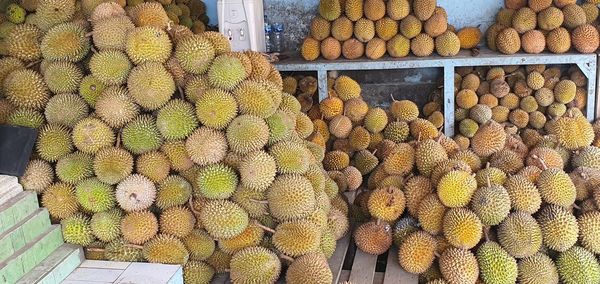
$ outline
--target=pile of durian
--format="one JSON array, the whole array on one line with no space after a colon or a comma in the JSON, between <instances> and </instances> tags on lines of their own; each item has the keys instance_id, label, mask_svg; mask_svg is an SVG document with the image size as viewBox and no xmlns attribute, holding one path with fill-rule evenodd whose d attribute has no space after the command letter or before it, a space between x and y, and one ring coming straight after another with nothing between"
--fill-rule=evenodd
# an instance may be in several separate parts
<instances>
[{"instance_id":1,"label":"pile of durian","mask_svg":"<svg viewBox=\"0 0 600 284\"><path fill-rule=\"evenodd\" d=\"M580 110L584 104L558 101L566 109L560 113L546 114L550 109L541 109L549 120L539 129L525 122L521 128L510 122L500 122L490 119L480 124L471 137L459 136L450 139L437 130L436 120L443 122L438 99L427 103L421 113L416 105L408 100L393 101L388 110L368 106L362 99L360 85L345 75L330 81L329 97L317 105L320 112L309 110L316 132L322 136L327 148L323 164L340 189L357 193L349 213L355 224L353 238L358 248L367 253L377 255L387 253L392 245L398 246L398 264L409 273L420 274L420 283L521 283L532 284L565 283L600 283L600 265L596 257L600 252L600 151L600 123L590 124ZM523 73L505 77L508 82L520 82L527 73L540 72L555 86L545 85L556 94L559 83L584 86L578 70L572 69L565 79L555 67L531 66L526 69L507 66L502 68L464 68L457 70L469 83L456 85L471 89L474 78L468 74L484 74L498 80L500 73ZM428 120L418 117L426 115Z\"/></svg>"},{"instance_id":2,"label":"pile of durian","mask_svg":"<svg viewBox=\"0 0 600 284\"><path fill-rule=\"evenodd\" d=\"M492 50L507 54L513 54L521 51L534 54L546 51L559 54L567 52L573 49L581 53L594 53L599 47L600 39L597 20L599 14L598 1L594 0L580 1L586 3L578 4L576 0L505 0L505 7L496 14L496 21L487 31L486 38L488 47Z\"/></svg>"},{"instance_id":3,"label":"pile of durian","mask_svg":"<svg viewBox=\"0 0 600 284\"><path fill-rule=\"evenodd\" d=\"M309 35L303 42L301 48L301 55L306 60L315 60L321 56L328 60L334 60L342 56L348 59L355 59L365 56L370 59L378 59L387 54L392 57L405 57L411 54L420 57L424 57L432 55L434 51L441 56L455 56L461 48L468 49L474 48L480 43L481 31L475 27L464 28L456 33L455 28L448 24L448 16L443 7L437 7L437 0L391 0L387 1L381 0L321 0L318 7L319 14L311 21Z\"/></svg>"},{"instance_id":4,"label":"pile of durian","mask_svg":"<svg viewBox=\"0 0 600 284\"><path fill-rule=\"evenodd\" d=\"M524 67L514 66L487 68L459 68L455 74L456 98L455 118L459 135L456 139L468 144L468 138L472 138L480 126L491 120L501 123L512 133L519 131L527 132L536 131L550 131L554 119L564 116L568 109L578 113L585 112L587 101L587 78L576 66L569 68L560 68L560 66L529 65Z\"/></svg>"},{"instance_id":5,"label":"pile of durian","mask_svg":"<svg viewBox=\"0 0 600 284\"><path fill-rule=\"evenodd\" d=\"M0 59L0 123L39 129L35 153L20 181L24 188L39 193L54 222L60 222L65 242L85 246L87 258L121 261L142 261L183 265L185 283L209 283L215 273L229 272L233 283L273 283L282 276L289 283L332 283L332 275L326 260L335 251L336 243L348 230L347 205L339 193L337 185L322 169L324 147L306 140L313 132L313 124L292 95L283 92L282 77L263 54L255 52L231 52L228 40L217 32L193 33L189 28L172 23L162 5L152 2L141 3L125 11L119 4L112 2L99 4L88 17L80 17L74 0L40 0L32 22L16 25L2 41L8 55Z\"/></svg>"},{"instance_id":6,"label":"pile of durian","mask_svg":"<svg viewBox=\"0 0 600 284\"><path fill-rule=\"evenodd\" d=\"M144 5L162 5L164 8L168 17L173 23L188 27L195 33L200 33L206 30L209 20L206 11L206 4L201 0L162 0L157 2L153 1L137 0L120 0L114 1L127 10L131 9L135 6L147 2L152 3ZM26 23L35 24L36 12L39 0L21 0L19 1L6 1L0 4L0 9L3 13L0 14L0 39L5 38L12 28L19 24ZM76 2L73 19L81 19L90 17L95 7L102 2L109 2L102 0L85 0ZM6 55L4 52L0 54Z\"/></svg>"}]
</instances>

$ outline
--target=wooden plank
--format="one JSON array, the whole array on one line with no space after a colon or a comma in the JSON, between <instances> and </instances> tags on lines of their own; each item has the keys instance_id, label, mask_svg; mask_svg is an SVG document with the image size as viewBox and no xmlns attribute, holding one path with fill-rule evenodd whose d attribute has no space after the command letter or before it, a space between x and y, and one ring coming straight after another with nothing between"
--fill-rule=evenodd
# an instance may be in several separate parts
<instances>
[{"instance_id":1,"label":"wooden plank","mask_svg":"<svg viewBox=\"0 0 600 284\"><path fill-rule=\"evenodd\" d=\"M354 260L351 273L350 274L349 281L353 284L372 284L374 279L375 269L376 264L377 260L377 256L368 254L359 249L357 249Z\"/></svg>"},{"instance_id":2,"label":"wooden plank","mask_svg":"<svg viewBox=\"0 0 600 284\"><path fill-rule=\"evenodd\" d=\"M340 276L338 282L333 283L335 284L342 283L347 281L349 280L350 272L352 271L348 270L343 270L340 272Z\"/></svg>"},{"instance_id":3,"label":"wooden plank","mask_svg":"<svg viewBox=\"0 0 600 284\"><path fill-rule=\"evenodd\" d=\"M334 283L338 283L340 280L340 276L347 252L350 244L351 238L351 234L349 231L342 239L338 240L336 249L332 257L328 260L329 266L333 274L333 279Z\"/></svg>"},{"instance_id":4,"label":"wooden plank","mask_svg":"<svg viewBox=\"0 0 600 284\"><path fill-rule=\"evenodd\" d=\"M394 245L389 251L387 260L386 267L385 275L383 280L383 284L395 284L399 283L404 284L418 284L418 275L408 273L401 268L398 262L397 256L398 254L398 250Z\"/></svg>"},{"instance_id":5,"label":"wooden plank","mask_svg":"<svg viewBox=\"0 0 600 284\"><path fill-rule=\"evenodd\" d=\"M373 283L374 284L383 284L384 278L384 273L382 272L375 272Z\"/></svg>"}]
</instances>

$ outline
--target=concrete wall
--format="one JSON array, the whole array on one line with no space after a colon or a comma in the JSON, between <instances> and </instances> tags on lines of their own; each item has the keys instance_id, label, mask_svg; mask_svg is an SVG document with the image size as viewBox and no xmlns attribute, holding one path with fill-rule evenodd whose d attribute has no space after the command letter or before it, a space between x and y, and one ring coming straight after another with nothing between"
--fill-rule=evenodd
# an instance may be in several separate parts
<instances>
[{"instance_id":1,"label":"concrete wall","mask_svg":"<svg viewBox=\"0 0 600 284\"><path fill-rule=\"evenodd\" d=\"M309 24L311 20L316 14L319 0L264 0L265 13L271 22L283 22L286 27L286 37L288 41L287 45L288 49L293 50L297 49L299 42L306 36ZM503 6L504 0L438 0L438 5L443 7L447 10L449 17L449 22L458 28L466 26L476 26L480 25L483 31L493 22L496 12ZM208 14L212 24L217 24L216 0L203 0L207 4Z\"/></svg>"}]
</instances>

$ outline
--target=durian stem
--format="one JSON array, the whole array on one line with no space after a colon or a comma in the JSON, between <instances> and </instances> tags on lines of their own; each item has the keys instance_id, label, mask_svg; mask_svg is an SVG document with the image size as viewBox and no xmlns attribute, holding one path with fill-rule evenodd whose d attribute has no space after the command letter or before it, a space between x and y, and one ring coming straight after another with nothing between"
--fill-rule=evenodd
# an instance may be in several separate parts
<instances>
[{"instance_id":1,"label":"durian stem","mask_svg":"<svg viewBox=\"0 0 600 284\"><path fill-rule=\"evenodd\" d=\"M266 200L262 200L250 199L248 200L255 203L264 204L268 204L268 201Z\"/></svg>"},{"instance_id":2,"label":"durian stem","mask_svg":"<svg viewBox=\"0 0 600 284\"><path fill-rule=\"evenodd\" d=\"M490 167L490 162L487 162L486 165L486 169L489 169Z\"/></svg>"},{"instance_id":3,"label":"durian stem","mask_svg":"<svg viewBox=\"0 0 600 284\"><path fill-rule=\"evenodd\" d=\"M539 161L542 167L542 170L548 170L548 168L544 160L538 156L536 155L532 155L532 158Z\"/></svg>"},{"instance_id":4,"label":"durian stem","mask_svg":"<svg viewBox=\"0 0 600 284\"><path fill-rule=\"evenodd\" d=\"M30 68L42 62L40 61L42 60L39 60L32 62L26 66L26 68Z\"/></svg>"},{"instance_id":5,"label":"durian stem","mask_svg":"<svg viewBox=\"0 0 600 284\"><path fill-rule=\"evenodd\" d=\"M442 257L441 256L438 252L434 252L434 256L438 258Z\"/></svg>"},{"instance_id":6,"label":"durian stem","mask_svg":"<svg viewBox=\"0 0 600 284\"><path fill-rule=\"evenodd\" d=\"M581 210L581 209L577 204L573 203L572 207L577 210Z\"/></svg>"},{"instance_id":7,"label":"durian stem","mask_svg":"<svg viewBox=\"0 0 600 284\"><path fill-rule=\"evenodd\" d=\"M381 219L378 218L376 221L376 225L380 225L381 223Z\"/></svg>"},{"instance_id":8,"label":"durian stem","mask_svg":"<svg viewBox=\"0 0 600 284\"><path fill-rule=\"evenodd\" d=\"M280 254L279 256L281 259L286 260L292 262L295 260L289 256L288 256L284 254Z\"/></svg>"},{"instance_id":9,"label":"durian stem","mask_svg":"<svg viewBox=\"0 0 600 284\"><path fill-rule=\"evenodd\" d=\"M489 235L490 228L489 226L485 226L483 229L483 231L486 241L489 241L490 240Z\"/></svg>"},{"instance_id":10,"label":"durian stem","mask_svg":"<svg viewBox=\"0 0 600 284\"><path fill-rule=\"evenodd\" d=\"M85 34L85 37L89 37L93 36L93 31L91 32L89 32Z\"/></svg>"},{"instance_id":11,"label":"durian stem","mask_svg":"<svg viewBox=\"0 0 600 284\"><path fill-rule=\"evenodd\" d=\"M487 187L491 187L491 183L489 175L487 176L486 177L486 181Z\"/></svg>"},{"instance_id":12,"label":"durian stem","mask_svg":"<svg viewBox=\"0 0 600 284\"><path fill-rule=\"evenodd\" d=\"M143 249L143 246L132 244L125 244L124 246L132 248L141 249Z\"/></svg>"},{"instance_id":13,"label":"durian stem","mask_svg":"<svg viewBox=\"0 0 600 284\"><path fill-rule=\"evenodd\" d=\"M86 248L87 251L92 252L104 252L105 250L106 249L98 248Z\"/></svg>"},{"instance_id":14,"label":"durian stem","mask_svg":"<svg viewBox=\"0 0 600 284\"><path fill-rule=\"evenodd\" d=\"M274 232L276 231L271 228L263 225L258 222L255 222L255 225L260 228L261 228L266 231L272 234L276 233Z\"/></svg>"},{"instance_id":15,"label":"durian stem","mask_svg":"<svg viewBox=\"0 0 600 284\"><path fill-rule=\"evenodd\" d=\"M178 86L178 88L180 96L181 99L185 99L185 97L183 89L180 87L182 86Z\"/></svg>"},{"instance_id":16,"label":"durian stem","mask_svg":"<svg viewBox=\"0 0 600 284\"><path fill-rule=\"evenodd\" d=\"M120 147L121 141L121 131L118 131L116 139L115 147L118 148Z\"/></svg>"},{"instance_id":17,"label":"durian stem","mask_svg":"<svg viewBox=\"0 0 600 284\"><path fill-rule=\"evenodd\" d=\"M394 98L393 94L390 94L390 96L393 102L394 102L398 101Z\"/></svg>"},{"instance_id":18,"label":"durian stem","mask_svg":"<svg viewBox=\"0 0 600 284\"><path fill-rule=\"evenodd\" d=\"M190 210L191 210L194 215L198 215L201 213L196 210L195 209L193 203L193 197L190 197L188 201L188 206Z\"/></svg>"}]
</instances>

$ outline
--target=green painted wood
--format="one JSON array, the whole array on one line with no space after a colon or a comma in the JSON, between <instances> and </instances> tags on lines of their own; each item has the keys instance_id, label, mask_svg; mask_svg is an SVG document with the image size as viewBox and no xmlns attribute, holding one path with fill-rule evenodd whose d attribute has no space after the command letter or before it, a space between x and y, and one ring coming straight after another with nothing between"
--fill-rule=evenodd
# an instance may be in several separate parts
<instances>
[{"instance_id":1,"label":"green painted wood","mask_svg":"<svg viewBox=\"0 0 600 284\"><path fill-rule=\"evenodd\" d=\"M9 257L16 251L25 246L29 242L43 233L49 228L50 224L49 215L47 209L37 209L25 219L15 225L2 234L0 234L0 262L5 260Z\"/></svg>"},{"instance_id":2,"label":"green painted wood","mask_svg":"<svg viewBox=\"0 0 600 284\"><path fill-rule=\"evenodd\" d=\"M53 252L32 270L21 278L16 284L29 284L33 283L44 284L56 284L60 283L83 262L85 258L81 247L69 244L63 244Z\"/></svg>"},{"instance_id":3,"label":"green painted wood","mask_svg":"<svg viewBox=\"0 0 600 284\"><path fill-rule=\"evenodd\" d=\"M63 244L63 240L60 226L56 225L52 225L45 233L29 242L22 248L17 251L10 257L6 260L0 263L0 284L14 283L40 263L62 244Z\"/></svg>"},{"instance_id":4,"label":"green painted wood","mask_svg":"<svg viewBox=\"0 0 600 284\"><path fill-rule=\"evenodd\" d=\"M0 234L2 234L15 225L24 219L40 207L39 206L37 196L34 192L29 192L25 191L27 192L22 192L10 199L5 203L0 206Z\"/></svg>"}]
</instances>

